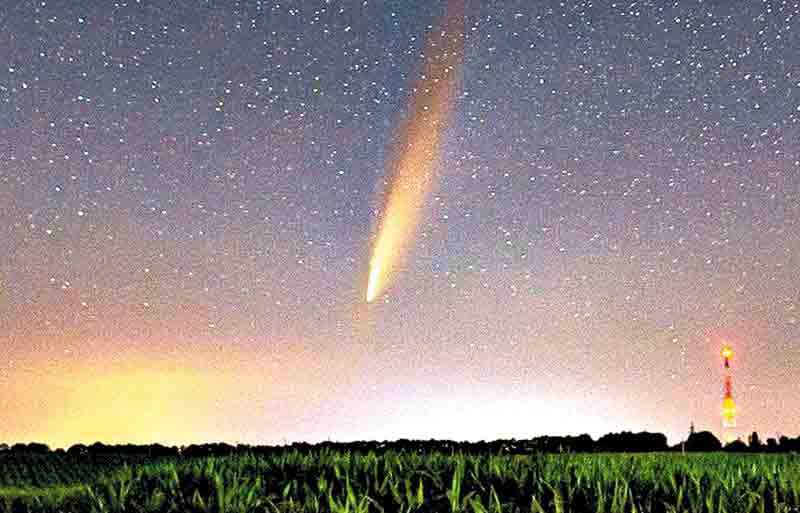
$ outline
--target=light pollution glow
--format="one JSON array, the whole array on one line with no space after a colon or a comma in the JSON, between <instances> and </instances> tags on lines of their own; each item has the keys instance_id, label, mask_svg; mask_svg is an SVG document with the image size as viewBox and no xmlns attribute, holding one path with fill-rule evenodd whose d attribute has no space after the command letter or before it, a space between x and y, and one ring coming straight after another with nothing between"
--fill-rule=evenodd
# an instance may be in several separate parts
<instances>
[{"instance_id":1,"label":"light pollution glow","mask_svg":"<svg viewBox=\"0 0 800 513\"><path fill-rule=\"evenodd\" d=\"M450 116L457 88L458 72L463 57L464 37L464 6L462 0L451 0L448 5L448 10L440 30L431 37L426 48L424 71L413 90L407 115L399 124L395 140L394 154L389 161L389 188L377 237L371 258L366 297L368 303L373 301L388 285L405 253L416 230L425 200L433 184L435 166L448 120Z\"/></svg>"},{"instance_id":2,"label":"light pollution glow","mask_svg":"<svg viewBox=\"0 0 800 513\"><path fill-rule=\"evenodd\" d=\"M285 433L298 433L297 438L322 439L329 433L315 433L313 420L323 406L323 391L344 394L352 384L345 371L354 367L353 351L341 350L335 355L320 350L316 345L293 341L273 341L268 354L233 348L206 350L195 348L176 358L163 343L149 347L159 355L129 351L124 355L105 352L99 346L111 344L107 339L98 343L87 342L87 348L77 348L75 353L93 352L90 362L69 357L44 361L38 356L22 357L0 376L0 410L4 414L0 429L0 441L39 441L53 447L68 447L76 443L159 443L174 445L219 441L234 443L278 443ZM303 375L301 384L292 378Z\"/></svg>"},{"instance_id":3,"label":"light pollution glow","mask_svg":"<svg viewBox=\"0 0 800 513\"><path fill-rule=\"evenodd\" d=\"M69 365L49 366L44 369L28 368L29 377L23 368L11 376L9 393L14 396L14 404L3 405L5 411L11 414L5 428L13 438L16 431L55 447L66 447L75 443L92 443L99 440L109 443L151 443L155 441L168 441L178 444L188 443L212 434L214 408L209 411L208 404L213 404L218 392L203 374L192 369L182 369L175 365L148 365L141 362L104 364L102 369L81 365Z\"/></svg>"}]
</instances>

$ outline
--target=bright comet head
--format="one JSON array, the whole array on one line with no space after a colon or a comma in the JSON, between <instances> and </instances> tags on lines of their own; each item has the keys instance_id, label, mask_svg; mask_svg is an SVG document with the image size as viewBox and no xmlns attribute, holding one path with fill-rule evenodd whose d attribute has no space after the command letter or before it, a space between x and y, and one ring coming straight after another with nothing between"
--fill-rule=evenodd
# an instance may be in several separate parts
<instances>
[{"instance_id":1,"label":"bright comet head","mask_svg":"<svg viewBox=\"0 0 800 513\"><path fill-rule=\"evenodd\" d=\"M380 275L380 266L379 262L373 262L371 265L368 281L367 291L366 296L366 302L370 303L374 300L377 295L379 287Z\"/></svg>"}]
</instances>

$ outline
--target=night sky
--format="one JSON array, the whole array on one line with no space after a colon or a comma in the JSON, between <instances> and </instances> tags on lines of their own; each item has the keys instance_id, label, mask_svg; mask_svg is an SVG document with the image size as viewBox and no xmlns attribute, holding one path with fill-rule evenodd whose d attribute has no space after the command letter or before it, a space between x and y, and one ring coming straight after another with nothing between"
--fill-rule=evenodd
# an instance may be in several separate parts
<instances>
[{"instance_id":1,"label":"night sky","mask_svg":"<svg viewBox=\"0 0 800 513\"><path fill-rule=\"evenodd\" d=\"M734 346L733 385L743 435L757 428L762 437L800 434L800 272L800 2L727 1L621 2L472 1L458 80L436 165L436 177L403 264L376 302L364 302L370 255L389 178L387 169L399 125L406 121L429 41L446 11L446 2L426 0L304 1L9 1L0 6L0 441L175 443L222 441L247 443L400 438L486 439L633 430L664 431L674 444L687 434L690 425L719 432L723 371L719 350L724 342Z\"/></svg>"}]
</instances>

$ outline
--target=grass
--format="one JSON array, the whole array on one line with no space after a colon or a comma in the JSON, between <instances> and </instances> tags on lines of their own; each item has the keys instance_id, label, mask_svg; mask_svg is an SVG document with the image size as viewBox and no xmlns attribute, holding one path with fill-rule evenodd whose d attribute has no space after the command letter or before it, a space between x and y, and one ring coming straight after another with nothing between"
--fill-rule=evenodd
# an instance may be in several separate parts
<instances>
[{"instance_id":1,"label":"grass","mask_svg":"<svg viewBox=\"0 0 800 513\"><path fill-rule=\"evenodd\" d=\"M0 512L137 512L244 513L319 512L342 513L393 512L508 513L514 512L673 513L796 513L800 511L800 457L788 454L656 454L474 455L404 452L358 454L328 450L305 452L290 450L271 456L242 455L127 465L82 483L44 487L0 487Z\"/></svg>"}]
</instances>

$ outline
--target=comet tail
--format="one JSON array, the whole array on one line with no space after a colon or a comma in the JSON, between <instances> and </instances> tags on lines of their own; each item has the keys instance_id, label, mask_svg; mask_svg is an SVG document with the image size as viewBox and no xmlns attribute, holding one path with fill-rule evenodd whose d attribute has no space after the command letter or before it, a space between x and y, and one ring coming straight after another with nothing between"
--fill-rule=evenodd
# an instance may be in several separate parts
<instances>
[{"instance_id":1,"label":"comet tail","mask_svg":"<svg viewBox=\"0 0 800 513\"><path fill-rule=\"evenodd\" d=\"M371 303L388 285L414 237L427 195L432 187L436 163L457 91L458 76L464 48L464 0L450 0L445 17L439 30L430 37L424 53L424 70L414 87L406 117L399 124L388 164L388 190L370 261L366 300Z\"/></svg>"}]
</instances>

